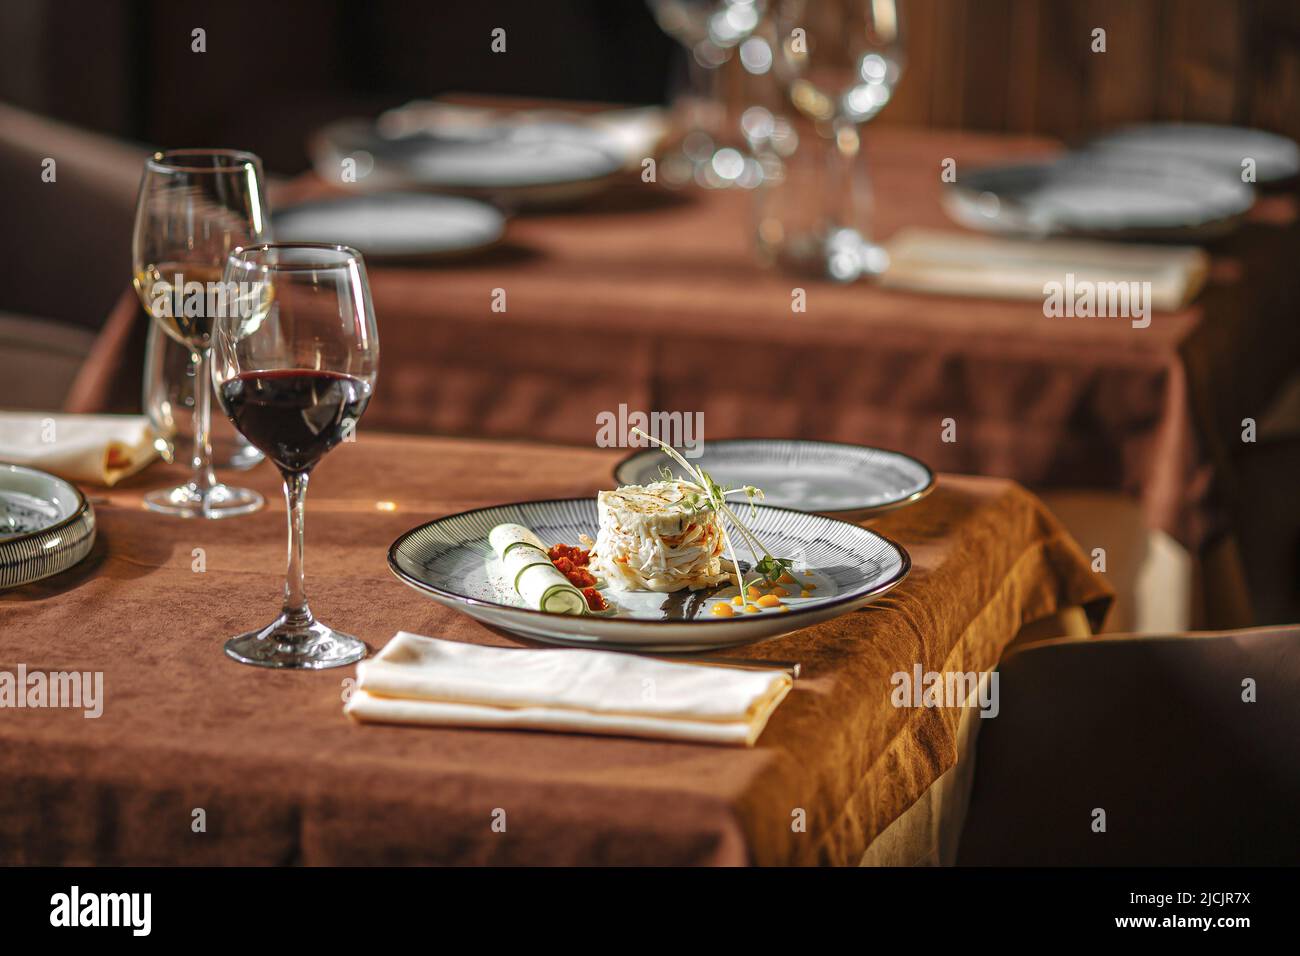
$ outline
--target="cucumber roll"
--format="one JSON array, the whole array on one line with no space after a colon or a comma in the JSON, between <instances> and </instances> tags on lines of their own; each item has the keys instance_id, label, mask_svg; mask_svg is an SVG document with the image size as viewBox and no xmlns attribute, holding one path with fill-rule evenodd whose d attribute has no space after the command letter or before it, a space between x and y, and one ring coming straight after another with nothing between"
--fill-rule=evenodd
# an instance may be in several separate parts
<instances>
[{"instance_id":1,"label":"cucumber roll","mask_svg":"<svg viewBox=\"0 0 1300 956\"><path fill-rule=\"evenodd\" d=\"M587 609L587 602L581 592L554 566L541 540L529 529L517 524L501 524L491 530L488 541L500 560L504 576L529 607L548 613L567 614L585 614Z\"/></svg>"}]
</instances>

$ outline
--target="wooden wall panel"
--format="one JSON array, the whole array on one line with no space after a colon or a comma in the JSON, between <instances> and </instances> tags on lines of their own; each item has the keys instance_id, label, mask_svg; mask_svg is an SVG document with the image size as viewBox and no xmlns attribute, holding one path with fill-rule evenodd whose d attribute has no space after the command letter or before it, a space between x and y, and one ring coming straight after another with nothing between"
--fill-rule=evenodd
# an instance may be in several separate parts
<instances>
[{"instance_id":1,"label":"wooden wall panel","mask_svg":"<svg viewBox=\"0 0 1300 956\"><path fill-rule=\"evenodd\" d=\"M1072 140L1123 123L1151 120L1186 120L1260 125L1300 139L1300 0L903 0L909 65L893 101L877 121L883 123L1042 133ZM1090 35L1096 26L1107 31L1107 52L1092 53Z\"/></svg>"}]
</instances>

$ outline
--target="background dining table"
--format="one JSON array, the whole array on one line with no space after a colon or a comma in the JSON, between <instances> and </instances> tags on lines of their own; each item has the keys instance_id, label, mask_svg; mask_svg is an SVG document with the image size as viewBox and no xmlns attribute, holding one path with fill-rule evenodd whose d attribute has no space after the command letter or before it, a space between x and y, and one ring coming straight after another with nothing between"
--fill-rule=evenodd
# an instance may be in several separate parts
<instances>
[{"instance_id":1,"label":"background dining table","mask_svg":"<svg viewBox=\"0 0 1300 956\"><path fill-rule=\"evenodd\" d=\"M1110 603L1110 587L1036 498L1009 480L941 475L928 498L878 518L871 527L903 544L914 562L910 576L875 605L771 641L723 653L801 663L803 673L753 749L533 732L357 725L341 712L356 671L280 672L238 665L221 652L225 637L269 619L280 601L284 529L276 472L265 464L241 477L273 503L258 514L216 522L189 522L146 513L141 495L181 476L182 469L161 464L94 496L100 535L90 559L59 577L0 594L5 669L103 673L102 716L57 708L6 710L0 725L0 860L9 864L498 863L857 863L875 839L957 763L962 708L906 708L891 703L895 672L991 670L1019 633L1067 611L1098 626ZM398 630L500 646L520 643L402 586L386 569L386 549L402 531L435 516L502 501L592 494L610 484L617 451L379 434L363 419L356 442L339 446L313 478L307 506L307 588L317 615L380 648Z\"/></svg>"},{"instance_id":2,"label":"background dining table","mask_svg":"<svg viewBox=\"0 0 1300 956\"><path fill-rule=\"evenodd\" d=\"M1246 418L1259 419L1300 355L1297 288L1291 279L1300 248L1295 194L1265 193L1238 232L1212 244L1208 284L1189 307L1156 314L1147 329L1120 318L1045 318L1041 303L929 295L804 277L757 266L752 245L754 193L746 190L672 191L632 176L582 207L518 216L503 242L485 254L432 265L370 266L383 349L383 373L368 416L372 426L402 432L544 440L591 446L600 414L619 411L703 412L705 438L748 436L837 440L906 450L940 470L1007 477L1037 489L1094 489L1121 493L1140 503L1148 527L1166 532L1193 551L1223 525L1211 488L1217 478L1231 487L1229 463ZM876 237L886 239L905 226L958 230L942 209L944 161L953 159L958 181L966 168L1052 157L1062 145L1044 138L883 128L866 136L867 167L874 183ZM138 410L144 315L128 292L104 329L68 401L68 411ZM272 195L276 206L344 190L308 175ZM792 310L794 289L805 292L806 312Z\"/></svg>"}]
</instances>

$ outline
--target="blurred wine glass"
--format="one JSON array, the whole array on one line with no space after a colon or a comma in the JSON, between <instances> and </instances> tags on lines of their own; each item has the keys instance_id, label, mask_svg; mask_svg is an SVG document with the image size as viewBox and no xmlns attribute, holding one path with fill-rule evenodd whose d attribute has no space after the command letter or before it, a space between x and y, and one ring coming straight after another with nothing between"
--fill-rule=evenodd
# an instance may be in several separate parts
<instances>
[{"instance_id":1,"label":"blurred wine glass","mask_svg":"<svg viewBox=\"0 0 1300 956\"><path fill-rule=\"evenodd\" d=\"M176 460L178 447L193 446L193 414L197 365L192 351L162 331L158 323L150 322L146 345L142 404L155 435L155 447L163 459L170 463ZM264 456L243 437L223 415L214 415L211 420L210 439L214 467L246 470L261 462Z\"/></svg>"},{"instance_id":2,"label":"blurred wine glass","mask_svg":"<svg viewBox=\"0 0 1300 956\"><path fill-rule=\"evenodd\" d=\"M196 369L193 414L193 478L184 485L147 494L144 503L148 509L181 517L220 518L257 511L264 501L256 491L219 484L213 471L210 432L212 390L208 371L211 327L232 298L219 281L230 250L267 237L268 219L260 160L251 153L234 150L181 149L156 153L147 160L138 195L132 245L133 283L143 306L162 330L190 351Z\"/></svg>"},{"instance_id":3,"label":"blurred wine glass","mask_svg":"<svg viewBox=\"0 0 1300 956\"><path fill-rule=\"evenodd\" d=\"M680 133L680 146L661 158L662 179L675 186L692 181L707 188L756 187L762 180L762 170L749 147L739 119L752 98L751 77L768 73L774 57L767 39L753 35L766 13L768 0L646 0L659 26L686 50L687 80L685 93L674 98L675 123Z\"/></svg>"},{"instance_id":4,"label":"blurred wine glass","mask_svg":"<svg viewBox=\"0 0 1300 956\"><path fill-rule=\"evenodd\" d=\"M813 178L815 194L804 197L807 219L782 235L783 257L792 264L820 271L842 282L882 271L888 261L882 249L870 241L871 200L869 183L860 165L860 127L875 117L889 102L903 69L904 56L898 0L776 0L773 19L776 51L775 73L796 111L814 125L823 151L821 174Z\"/></svg>"}]
</instances>

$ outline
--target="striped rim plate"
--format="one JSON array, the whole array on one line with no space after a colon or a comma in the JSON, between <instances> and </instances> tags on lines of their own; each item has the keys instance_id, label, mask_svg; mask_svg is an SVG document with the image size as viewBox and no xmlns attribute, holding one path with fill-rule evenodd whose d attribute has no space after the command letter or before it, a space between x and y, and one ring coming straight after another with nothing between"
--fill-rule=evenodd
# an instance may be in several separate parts
<instances>
[{"instance_id":1,"label":"striped rim plate","mask_svg":"<svg viewBox=\"0 0 1300 956\"><path fill-rule=\"evenodd\" d=\"M21 586L59 573L77 564L88 555L94 544L96 532L95 514L90 504L76 487L60 478L41 471L14 465L0 464L0 590Z\"/></svg>"},{"instance_id":2,"label":"striped rim plate","mask_svg":"<svg viewBox=\"0 0 1300 956\"><path fill-rule=\"evenodd\" d=\"M549 614L527 608L499 574L498 562L486 539L495 525L510 521L531 528L546 544L580 545L580 534L594 538L599 527L595 497L514 503L484 508L445 517L411 529L393 542L388 557L390 568L401 581L441 603L514 634L544 642L653 651L705 650L740 645L783 635L862 607L894 588L910 571L910 558L900 546L875 532L838 520L778 507L760 506L750 526L778 557L793 558L797 585L784 601L790 610L767 609L723 619L712 612L714 604L727 603L738 592L734 586L669 593L603 591L615 614L579 616Z\"/></svg>"},{"instance_id":3,"label":"striped rim plate","mask_svg":"<svg viewBox=\"0 0 1300 956\"><path fill-rule=\"evenodd\" d=\"M873 447L826 441L772 439L723 439L703 442L702 455L690 462L704 470L725 487L753 485L763 490L765 504L821 514L850 521L858 521L919 500L932 490L935 476L925 464L903 453ZM645 484L659 479L662 466L671 465L675 475L681 471L657 448L647 448L628 456L615 467L614 476L619 485Z\"/></svg>"}]
</instances>

